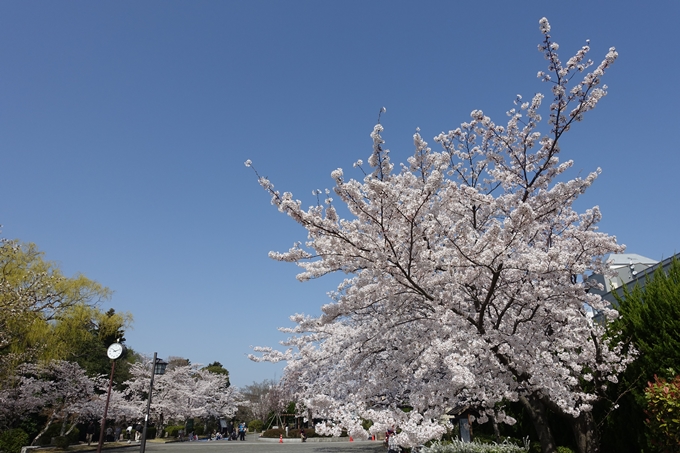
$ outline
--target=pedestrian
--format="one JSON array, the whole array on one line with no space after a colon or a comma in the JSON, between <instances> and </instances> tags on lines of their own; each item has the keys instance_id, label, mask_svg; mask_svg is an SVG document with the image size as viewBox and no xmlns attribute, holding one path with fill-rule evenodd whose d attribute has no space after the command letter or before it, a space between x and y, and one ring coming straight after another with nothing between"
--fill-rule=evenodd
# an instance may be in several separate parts
<instances>
[{"instance_id":1,"label":"pedestrian","mask_svg":"<svg viewBox=\"0 0 680 453\"><path fill-rule=\"evenodd\" d=\"M388 447L388 444L389 438L393 432L392 429L388 429L385 434L384 446L387 447Z\"/></svg>"},{"instance_id":2,"label":"pedestrian","mask_svg":"<svg viewBox=\"0 0 680 453\"><path fill-rule=\"evenodd\" d=\"M239 430L239 438L241 441L245 441L246 430L244 422L240 422L238 430Z\"/></svg>"},{"instance_id":3,"label":"pedestrian","mask_svg":"<svg viewBox=\"0 0 680 453\"><path fill-rule=\"evenodd\" d=\"M106 428L106 442L112 442L113 440L113 429L109 426L110 427Z\"/></svg>"},{"instance_id":4,"label":"pedestrian","mask_svg":"<svg viewBox=\"0 0 680 453\"><path fill-rule=\"evenodd\" d=\"M86 432L86 439L88 447L90 445L92 441L93 435L95 432L95 427L93 422L91 421L87 427Z\"/></svg>"},{"instance_id":5,"label":"pedestrian","mask_svg":"<svg viewBox=\"0 0 680 453\"><path fill-rule=\"evenodd\" d=\"M388 453L399 453L400 449L399 445L396 440L396 432L393 432L390 430L391 433L388 439Z\"/></svg>"},{"instance_id":6,"label":"pedestrian","mask_svg":"<svg viewBox=\"0 0 680 453\"><path fill-rule=\"evenodd\" d=\"M305 430L302 427L300 430L301 441L304 442L306 442L307 438Z\"/></svg>"}]
</instances>

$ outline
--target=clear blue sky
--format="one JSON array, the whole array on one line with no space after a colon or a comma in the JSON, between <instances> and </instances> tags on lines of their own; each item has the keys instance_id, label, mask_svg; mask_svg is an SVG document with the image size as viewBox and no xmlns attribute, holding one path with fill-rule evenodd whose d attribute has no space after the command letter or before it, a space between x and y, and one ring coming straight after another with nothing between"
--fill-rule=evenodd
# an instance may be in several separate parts
<instances>
[{"instance_id":1,"label":"clear blue sky","mask_svg":"<svg viewBox=\"0 0 680 453\"><path fill-rule=\"evenodd\" d=\"M104 307L134 313L134 328L127 334L128 344L142 353L188 357L193 362L221 361L231 372L232 383L240 386L281 375L281 366L250 363L246 357L252 345L275 345L284 336L277 331L294 312L318 313L337 277L301 284L294 279L297 267L268 260L269 250L287 250L294 241L305 239L304 231L274 209L244 162L248 158L282 190L290 190L307 205L316 203L311 190L333 186L329 172L341 166L349 175L352 163L371 154L370 134L380 108L386 106L384 135L397 163L405 160L412 150L412 133L419 126L426 140L469 119L469 111L480 108L501 123L516 94L527 97L547 88L534 77L546 64L536 47L541 39L537 20L547 15L564 60L590 38L596 63L614 45L621 55L606 79L610 93L564 141L562 157L575 159L575 174L603 168L603 175L579 203L580 210L598 204L605 216L600 229L618 237L632 251L658 260L680 250L678 195L680 92L677 85L680 2L555 2L247 1L44 2L4 0L0 5L0 215L1 236L34 242L69 275L80 272L110 287L116 294Z\"/></svg>"}]
</instances>

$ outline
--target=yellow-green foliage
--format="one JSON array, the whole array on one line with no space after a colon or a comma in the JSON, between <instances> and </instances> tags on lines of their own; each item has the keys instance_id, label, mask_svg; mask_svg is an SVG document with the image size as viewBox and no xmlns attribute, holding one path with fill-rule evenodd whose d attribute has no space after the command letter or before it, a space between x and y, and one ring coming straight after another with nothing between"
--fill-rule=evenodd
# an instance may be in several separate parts
<instances>
[{"instance_id":1,"label":"yellow-green foliage","mask_svg":"<svg viewBox=\"0 0 680 453\"><path fill-rule=\"evenodd\" d=\"M101 311L95 307L83 304L78 304L64 310L61 314L57 315L54 321L49 323L48 338L48 346L44 354L51 356L68 357L75 352L76 345L96 341L106 343L106 339L110 339L109 343L115 341L118 332L131 324L132 316L128 313L114 313L110 315Z\"/></svg>"},{"instance_id":2,"label":"yellow-green foliage","mask_svg":"<svg viewBox=\"0 0 680 453\"><path fill-rule=\"evenodd\" d=\"M68 357L67 339L58 339L66 334L65 329L59 327L59 322L70 310L76 318L78 310L85 310L110 297L111 291L102 285L79 274L72 277L64 276L56 263L45 260L43 252L39 251L35 244L12 241L5 241L0 244L0 330L0 382L20 363L44 359L63 359ZM126 317L121 324L130 322ZM68 335L78 335L82 332L76 332Z\"/></svg>"}]
</instances>

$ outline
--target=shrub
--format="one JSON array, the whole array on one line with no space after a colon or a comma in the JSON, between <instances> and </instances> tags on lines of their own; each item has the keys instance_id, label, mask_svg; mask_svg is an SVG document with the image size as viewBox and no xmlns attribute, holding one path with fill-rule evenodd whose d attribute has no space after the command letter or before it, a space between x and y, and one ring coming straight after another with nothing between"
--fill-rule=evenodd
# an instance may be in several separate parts
<instances>
[{"instance_id":1,"label":"shrub","mask_svg":"<svg viewBox=\"0 0 680 453\"><path fill-rule=\"evenodd\" d=\"M678 451L676 446L680 445L680 376L676 376L673 380L668 381L655 376L655 382L649 382L645 392L647 407L646 413L647 417L646 423L652 435L651 441L660 451L665 452Z\"/></svg>"},{"instance_id":2,"label":"shrub","mask_svg":"<svg viewBox=\"0 0 680 453\"><path fill-rule=\"evenodd\" d=\"M262 437L267 438L278 438L281 436L286 434L284 429L271 429L267 430L262 433Z\"/></svg>"},{"instance_id":3,"label":"shrub","mask_svg":"<svg viewBox=\"0 0 680 453\"><path fill-rule=\"evenodd\" d=\"M422 453L525 453L529 451L529 444L527 439L523 448L512 443L505 441L500 444L496 443L484 444L477 442L466 443L459 440L455 440L450 443L435 442L429 447L423 447Z\"/></svg>"},{"instance_id":4,"label":"shrub","mask_svg":"<svg viewBox=\"0 0 680 453\"><path fill-rule=\"evenodd\" d=\"M67 449L70 444L69 438L66 436L57 436L53 438L54 440L54 444L57 448L66 449Z\"/></svg>"},{"instance_id":5,"label":"shrub","mask_svg":"<svg viewBox=\"0 0 680 453\"><path fill-rule=\"evenodd\" d=\"M29 435L21 429L11 429L0 433L0 451L7 453L20 453L22 447L29 444Z\"/></svg>"},{"instance_id":6,"label":"shrub","mask_svg":"<svg viewBox=\"0 0 680 453\"><path fill-rule=\"evenodd\" d=\"M184 429L184 425L170 425L172 426L167 426L163 431L167 432L169 437L176 437L179 435L179 431Z\"/></svg>"},{"instance_id":7,"label":"shrub","mask_svg":"<svg viewBox=\"0 0 680 453\"><path fill-rule=\"evenodd\" d=\"M313 428L304 428L306 437L308 438L315 437L323 437L318 434L317 434ZM299 438L300 436L300 430L298 429L291 429L293 430L289 430L289 437L295 438ZM331 437L329 436L323 436L326 437Z\"/></svg>"},{"instance_id":8,"label":"shrub","mask_svg":"<svg viewBox=\"0 0 680 453\"><path fill-rule=\"evenodd\" d=\"M558 446L557 449L557 453L576 453L571 448L563 446Z\"/></svg>"},{"instance_id":9,"label":"shrub","mask_svg":"<svg viewBox=\"0 0 680 453\"><path fill-rule=\"evenodd\" d=\"M151 427L147 426L147 433L146 438L147 440L152 439L154 439L156 436L157 428L155 427Z\"/></svg>"},{"instance_id":10,"label":"shrub","mask_svg":"<svg viewBox=\"0 0 680 453\"><path fill-rule=\"evenodd\" d=\"M264 424L262 421L258 420L252 420L248 425L248 430L254 432L259 432L263 430Z\"/></svg>"},{"instance_id":11,"label":"shrub","mask_svg":"<svg viewBox=\"0 0 680 453\"><path fill-rule=\"evenodd\" d=\"M80 433L79 429L74 427L73 429L67 436L69 443L74 445L79 443L80 437Z\"/></svg>"}]
</instances>

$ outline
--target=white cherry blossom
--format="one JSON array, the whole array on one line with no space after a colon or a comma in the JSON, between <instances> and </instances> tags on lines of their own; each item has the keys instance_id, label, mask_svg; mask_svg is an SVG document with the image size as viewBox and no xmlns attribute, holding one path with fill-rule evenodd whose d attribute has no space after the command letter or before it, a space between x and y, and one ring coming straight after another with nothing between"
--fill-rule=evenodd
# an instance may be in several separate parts
<instances>
[{"instance_id":1,"label":"white cherry blossom","mask_svg":"<svg viewBox=\"0 0 680 453\"><path fill-rule=\"evenodd\" d=\"M364 179L349 179L338 169L333 172L334 190L350 218L339 218L335 209L317 206L304 210L292 194L275 192L269 181L264 185L274 205L308 230L305 249L298 243L288 252L270 254L275 259L297 263L303 270L297 277L303 281L339 271L347 275L318 317L295 314L284 352L261 347L255 360L288 361L282 381L315 416L329 420L318 431L337 434L343 427L356 438L399 426L398 442L409 447L441 436L447 428L440 418L455 407L472 406L478 410L480 423L493 415L498 422L515 422L503 412L503 401L520 401L532 415L544 452L557 448L545 422L546 408L568 417L581 435L577 441L581 453L597 449L591 408L602 387L624 369L630 359L622 355L620 346L604 339L604 326L591 322L590 308L613 319L617 314L591 291L590 273L604 273L603 256L623 251L614 238L596 229L601 216L597 206L578 213L572 203L593 184L601 169L568 181L563 175L574 163L559 158L561 136L607 93L600 79L618 55L613 47L597 69L570 84L573 76L586 68L586 45L563 67L546 18L539 22L545 40L539 47L548 61L548 71L537 74L552 87L552 100L547 110L547 128L540 130L544 96L540 93L510 112L507 124L497 125L480 110L473 110L467 123L434 138L440 150L433 150L417 131L413 156L395 170L383 138L383 125L377 124L371 134L373 149ZM370 431L363 430L361 420L374 421Z\"/></svg>"}]
</instances>

